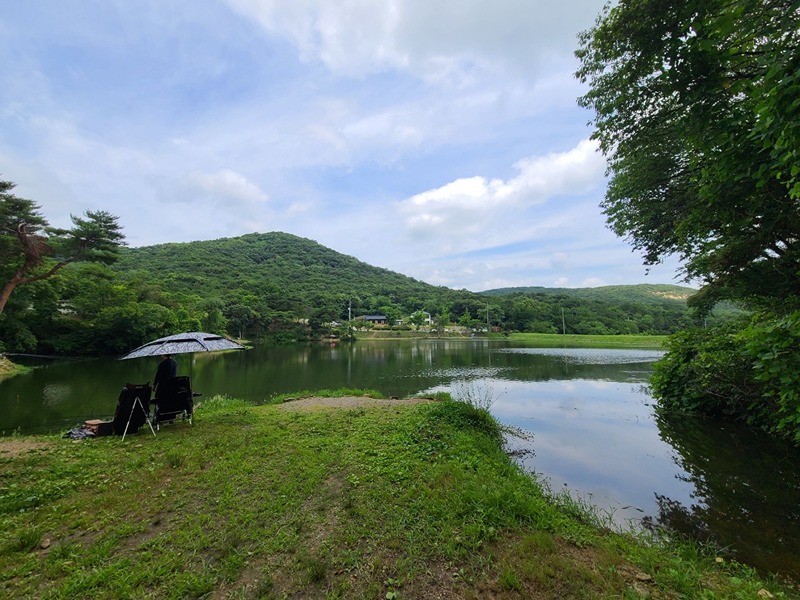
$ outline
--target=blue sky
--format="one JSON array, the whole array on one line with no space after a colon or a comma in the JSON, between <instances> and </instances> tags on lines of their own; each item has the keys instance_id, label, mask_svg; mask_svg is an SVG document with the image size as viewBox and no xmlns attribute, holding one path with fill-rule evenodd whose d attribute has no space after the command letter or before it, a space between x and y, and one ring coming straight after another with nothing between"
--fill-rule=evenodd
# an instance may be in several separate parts
<instances>
[{"instance_id":1,"label":"blue sky","mask_svg":"<svg viewBox=\"0 0 800 600\"><path fill-rule=\"evenodd\" d=\"M575 104L583 89L574 78L576 35L593 24L605 0L338 0L25 0L0 6L0 178L17 182L16 194L37 201L52 225L68 225L70 215L103 208L119 216L130 246L232 237L254 232L282 231L305 237L366 262L437 285L474 290L531 285L576 287L638 283L677 283L675 260L647 271L628 243L608 230L598 205L605 190L605 162L589 139L589 113Z\"/></svg>"}]
</instances>

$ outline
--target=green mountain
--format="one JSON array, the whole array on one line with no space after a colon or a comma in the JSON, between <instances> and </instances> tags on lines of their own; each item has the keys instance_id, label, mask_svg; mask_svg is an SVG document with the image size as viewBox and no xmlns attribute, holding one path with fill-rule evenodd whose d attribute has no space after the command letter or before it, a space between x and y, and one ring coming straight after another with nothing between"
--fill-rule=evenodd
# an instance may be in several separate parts
<instances>
[{"instance_id":1,"label":"green mountain","mask_svg":"<svg viewBox=\"0 0 800 600\"><path fill-rule=\"evenodd\" d=\"M685 305L687 299L698 291L693 288L667 284L637 284L633 285L618 285L589 288L557 288L535 287L516 287L487 290L480 293L491 296L504 296L516 294L531 294L572 296L578 298L620 303L629 302L658 303L665 303L677 302Z\"/></svg>"},{"instance_id":2,"label":"green mountain","mask_svg":"<svg viewBox=\"0 0 800 600\"><path fill-rule=\"evenodd\" d=\"M506 327L521 331L552 333L563 332L581 334L617 334L622 333L667 334L691 325L693 320L688 309L687 300L695 291L691 288L671 285L638 284L640 285L606 286L594 288L554 288L532 287L495 289L483 292L484 296L492 298L507 308Z\"/></svg>"},{"instance_id":3,"label":"green mountain","mask_svg":"<svg viewBox=\"0 0 800 600\"><path fill-rule=\"evenodd\" d=\"M637 285L582 289L516 288L477 293L434 286L334 251L313 241L284 233L273 232L207 241L171 243L139 248L123 248L118 262L111 266L83 262L64 268L60 276L33 283L14 295L0 322L0 351L52 354L120 354L152 339L181 331L212 331L256 339L295 340L316 339L333 333L331 324L364 315L385 315L389 323L421 321L419 311L429 313L439 325L455 324L479 330L489 326L505 331L588 334L668 334L693 323L685 300L693 290L676 286ZM346 325L339 333L348 333Z\"/></svg>"},{"instance_id":4,"label":"green mountain","mask_svg":"<svg viewBox=\"0 0 800 600\"><path fill-rule=\"evenodd\" d=\"M446 313L451 322L474 327L485 324L488 310L490 324L510 330L560 333L564 324L570 333L669 333L688 323L686 299L695 290L678 286L661 285L610 286L599 288L509 288L477 293L434 286L382 268L375 267L309 240L285 233L273 232L209 241L165 244L126 250L115 269L121 273L142 278L171 294L189 294L219 301L223 316L238 329L249 330L257 320L260 332L269 328L269 323L279 317L285 320L306 320L315 325L365 314L385 314L391 322L421 309L434 315ZM241 314L258 315L242 323Z\"/></svg>"},{"instance_id":5,"label":"green mountain","mask_svg":"<svg viewBox=\"0 0 800 600\"><path fill-rule=\"evenodd\" d=\"M446 304L479 297L473 293L434 286L383 268L376 267L330 249L314 241L285 233L271 232L217 240L166 244L124 250L115 270L121 273L138 273L172 293L190 292L208 297L218 297L228 302L250 296L268 300L270 309L291 312L300 317L307 317L322 305L330 306L331 318L346 318L349 310L353 316L373 312L388 312L397 317L419 309L431 311Z\"/></svg>"}]
</instances>

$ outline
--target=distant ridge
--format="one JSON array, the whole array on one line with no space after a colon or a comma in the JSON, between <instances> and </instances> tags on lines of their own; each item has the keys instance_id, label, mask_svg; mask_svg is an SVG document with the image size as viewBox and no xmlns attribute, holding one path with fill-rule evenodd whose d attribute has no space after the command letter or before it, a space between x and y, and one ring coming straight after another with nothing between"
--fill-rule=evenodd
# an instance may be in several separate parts
<instances>
[{"instance_id":1,"label":"distant ridge","mask_svg":"<svg viewBox=\"0 0 800 600\"><path fill-rule=\"evenodd\" d=\"M690 322L687 300L696 290L674 285L645 284L579 288L518 287L489 290L480 293L435 286L384 268L376 267L305 238L279 231L205 241L163 244L137 248L124 248L114 270L133 280L143 282L144 289L157 297L157 289L167 293L176 307L197 306L220 311L229 322L241 323L245 334L250 326L257 332L274 328L276 323L310 323L316 327L362 315L386 315L388 323L406 321L419 310L453 324L478 329L488 325L502 330L550 333L603 334L645 333L662 334L676 331Z\"/></svg>"},{"instance_id":2,"label":"distant ridge","mask_svg":"<svg viewBox=\"0 0 800 600\"><path fill-rule=\"evenodd\" d=\"M675 301L684 303L698 290L688 287L669 284L633 284L629 285L617 285L583 288L550 288L538 286L500 288L487 290L479 293L490 296L505 296L517 294L535 294L568 296L595 300L616 301L624 300L629 301L637 300L647 302Z\"/></svg>"}]
</instances>

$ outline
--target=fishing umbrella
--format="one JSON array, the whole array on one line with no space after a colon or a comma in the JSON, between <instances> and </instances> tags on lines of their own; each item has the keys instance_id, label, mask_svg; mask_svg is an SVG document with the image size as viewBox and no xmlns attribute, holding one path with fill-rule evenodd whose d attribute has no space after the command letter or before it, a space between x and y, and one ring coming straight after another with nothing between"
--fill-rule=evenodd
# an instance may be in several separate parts
<instances>
[{"instance_id":1,"label":"fishing umbrella","mask_svg":"<svg viewBox=\"0 0 800 600\"><path fill-rule=\"evenodd\" d=\"M243 346L221 335L202 332L188 332L164 337L154 340L139 347L119 359L124 360L144 357L230 350L245 348ZM126 425L123 435L123 441L136 407L134 404L131 408L131 414ZM137 396L136 401L143 414L147 415L148 410ZM154 434L155 433L148 417L147 422ZM188 412L191 424L191 402Z\"/></svg>"},{"instance_id":2,"label":"fishing umbrella","mask_svg":"<svg viewBox=\"0 0 800 600\"><path fill-rule=\"evenodd\" d=\"M218 334L199 332L187 332L164 337L147 343L133 350L120 359L124 360L152 356L170 355L200 352L208 352L228 350L237 350L246 349L242 345Z\"/></svg>"}]
</instances>

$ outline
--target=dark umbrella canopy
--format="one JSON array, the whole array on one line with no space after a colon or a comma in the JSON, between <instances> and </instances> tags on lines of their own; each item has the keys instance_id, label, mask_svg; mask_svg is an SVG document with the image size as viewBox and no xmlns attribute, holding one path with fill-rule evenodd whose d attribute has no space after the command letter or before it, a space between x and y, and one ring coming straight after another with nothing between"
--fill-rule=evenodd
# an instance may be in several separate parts
<instances>
[{"instance_id":1,"label":"dark umbrella canopy","mask_svg":"<svg viewBox=\"0 0 800 600\"><path fill-rule=\"evenodd\" d=\"M225 337L215 334L200 332L189 332L163 337L145 344L123 356L121 360L153 356L183 354L189 353L244 349L245 347Z\"/></svg>"}]
</instances>

